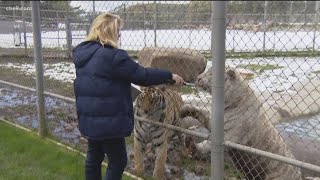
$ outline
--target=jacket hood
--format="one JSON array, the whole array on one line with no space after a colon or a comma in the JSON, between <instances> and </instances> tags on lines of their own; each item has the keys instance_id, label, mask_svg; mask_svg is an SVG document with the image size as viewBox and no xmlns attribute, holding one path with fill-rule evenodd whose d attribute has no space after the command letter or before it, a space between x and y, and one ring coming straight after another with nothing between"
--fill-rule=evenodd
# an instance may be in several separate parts
<instances>
[{"instance_id":1,"label":"jacket hood","mask_svg":"<svg viewBox=\"0 0 320 180\"><path fill-rule=\"evenodd\" d=\"M73 63L74 63L76 67L80 67L85 65L91 58L95 53L101 46L99 43L91 41L87 41L81 43L74 48L72 54L73 52Z\"/></svg>"}]
</instances>

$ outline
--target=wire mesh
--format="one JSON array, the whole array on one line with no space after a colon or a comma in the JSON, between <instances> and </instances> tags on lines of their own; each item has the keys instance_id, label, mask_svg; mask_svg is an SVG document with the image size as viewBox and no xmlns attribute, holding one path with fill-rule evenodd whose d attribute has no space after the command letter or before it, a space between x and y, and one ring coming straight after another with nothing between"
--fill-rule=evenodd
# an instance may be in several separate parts
<instances>
[{"instance_id":1,"label":"wire mesh","mask_svg":"<svg viewBox=\"0 0 320 180\"><path fill-rule=\"evenodd\" d=\"M319 35L317 30L319 14L318 9L319 2L312 2L302 1L298 2L282 1L275 2L265 1L258 1L254 3L246 2L233 2L228 4L227 45L226 49L231 55L226 61L226 65L235 67L238 73L246 80L238 85L235 81L227 85L225 98L232 97L242 104L238 106L230 102L230 109L225 110L225 140L310 163L319 165L318 160L312 161L307 157L319 150L319 132L317 132L319 121L318 113L319 107L319 97L316 83L319 81L317 56L319 48ZM319 174L285 164L263 157L245 153L234 149L228 149L228 155L238 171L242 173L245 179L299 179L311 176L319 176ZM235 95L229 94L238 91L241 98ZM239 122L231 122L236 120Z\"/></svg>"},{"instance_id":2,"label":"wire mesh","mask_svg":"<svg viewBox=\"0 0 320 180\"><path fill-rule=\"evenodd\" d=\"M225 98L234 100L232 105L225 101L225 140L292 158L319 166L320 161L315 157L319 157L320 142L320 124L319 117L320 97L319 36L319 1L228 1L227 6L226 43L226 65L236 68L226 72L226 83ZM92 21L102 12L109 12L117 14L125 21L119 42L120 48L126 50L132 59L144 66L162 68L181 75L190 84L179 87L167 85L167 88L179 93L186 107L181 114L179 127L205 134L210 134L211 98L210 89L212 88L211 71L211 2L201 1L54 1L42 1L40 5L44 78L45 91L74 99L73 84L75 69L71 59L71 49L84 40L90 29ZM33 40L30 3L21 1L0 1L0 80L36 89L35 68L33 56ZM210 179L210 158L211 140L176 131L175 135L167 137L168 145L166 152L167 156L164 167L160 168L168 179ZM320 177L317 173L282 163L267 158L226 147L225 156L225 179L294 179L314 177ZM50 134L58 141L63 142L85 151L87 142L81 135L77 126L77 119L74 101L68 101L46 95L46 117ZM35 93L7 85L1 84L0 112L5 118L32 129L38 128L37 123ZM159 153L151 151L155 148L149 144L144 151L145 172L138 175L145 178L154 176L155 162ZM126 139L129 158L127 170L136 174L134 155L134 133ZM241 83L235 84L231 71ZM171 116L175 113L168 110L165 115ZM169 96L165 99L170 102L174 99ZM167 124L175 125L172 121Z\"/></svg>"}]
</instances>

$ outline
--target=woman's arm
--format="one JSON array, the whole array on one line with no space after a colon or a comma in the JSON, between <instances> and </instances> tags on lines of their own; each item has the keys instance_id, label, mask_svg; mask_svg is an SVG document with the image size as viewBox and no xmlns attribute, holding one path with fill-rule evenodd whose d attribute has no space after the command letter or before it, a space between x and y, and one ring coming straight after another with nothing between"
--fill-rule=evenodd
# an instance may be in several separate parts
<instances>
[{"instance_id":1,"label":"woman's arm","mask_svg":"<svg viewBox=\"0 0 320 180\"><path fill-rule=\"evenodd\" d=\"M170 80L175 80L177 84L181 84L183 83L183 79L179 76L175 74L173 74L169 71L155 68L146 68L140 65L131 59L128 55L126 51L122 50L118 50L118 51L113 60L112 67L113 65L113 77L119 79L129 81L135 84L142 86L146 86L157 85L161 84L166 83Z\"/></svg>"}]
</instances>

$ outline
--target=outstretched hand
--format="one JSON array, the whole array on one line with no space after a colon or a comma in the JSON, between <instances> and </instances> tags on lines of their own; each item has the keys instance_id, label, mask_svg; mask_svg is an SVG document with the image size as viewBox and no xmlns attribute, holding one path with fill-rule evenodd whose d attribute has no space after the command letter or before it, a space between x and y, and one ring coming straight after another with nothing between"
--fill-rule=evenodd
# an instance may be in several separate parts
<instances>
[{"instance_id":1,"label":"outstretched hand","mask_svg":"<svg viewBox=\"0 0 320 180\"><path fill-rule=\"evenodd\" d=\"M172 74L172 80L174 80L176 85L183 85L184 81L185 82L183 78L176 74Z\"/></svg>"}]
</instances>

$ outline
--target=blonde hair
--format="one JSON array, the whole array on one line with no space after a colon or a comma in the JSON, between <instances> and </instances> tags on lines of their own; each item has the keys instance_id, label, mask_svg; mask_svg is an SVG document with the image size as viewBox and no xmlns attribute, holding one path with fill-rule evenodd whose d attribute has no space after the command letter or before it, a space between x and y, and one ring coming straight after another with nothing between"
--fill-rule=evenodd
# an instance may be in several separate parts
<instances>
[{"instance_id":1,"label":"blonde hair","mask_svg":"<svg viewBox=\"0 0 320 180\"><path fill-rule=\"evenodd\" d=\"M123 22L121 18L117 15L109 13L103 13L96 17L91 26L90 31L85 40L86 41L94 41L99 42L103 45L110 45L116 48L118 48L118 42L119 32L123 25Z\"/></svg>"}]
</instances>

